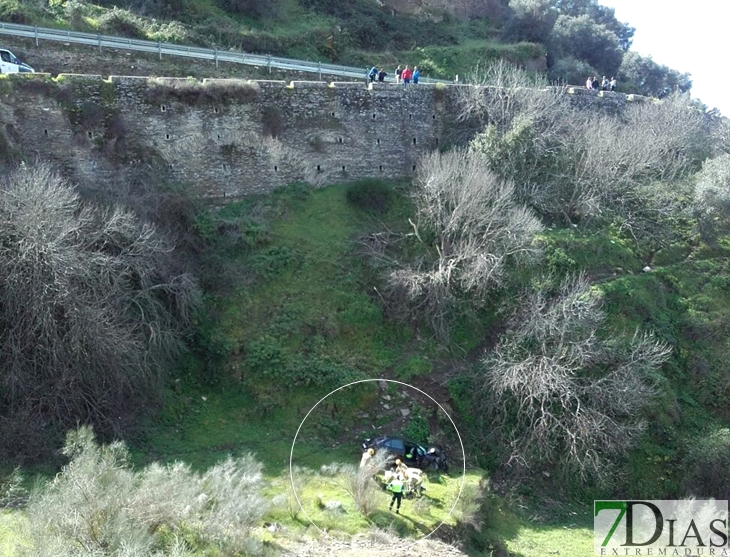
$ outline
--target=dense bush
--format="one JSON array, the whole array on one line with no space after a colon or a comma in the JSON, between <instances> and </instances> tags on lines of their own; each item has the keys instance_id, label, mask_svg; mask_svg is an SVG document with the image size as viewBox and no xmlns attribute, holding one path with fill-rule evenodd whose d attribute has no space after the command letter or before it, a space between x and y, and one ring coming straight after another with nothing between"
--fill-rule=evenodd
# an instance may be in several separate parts
<instances>
[{"instance_id":1,"label":"dense bush","mask_svg":"<svg viewBox=\"0 0 730 557\"><path fill-rule=\"evenodd\" d=\"M716 243L719 235L730 231L730 154L724 154L716 158L707 160L695 179L696 185L695 190L694 209L699 225L700 231L704 240L712 244Z\"/></svg>"},{"instance_id":2,"label":"dense bush","mask_svg":"<svg viewBox=\"0 0 730 557\"><path fill-rule=\"evenodd\" d=\"M730 465L730 430L722 428L706 436L699 436L694 447L691 448L686 458L685 493L700 498L712 498L723 500L730 498L730 485L719 479L724 477Z\"/></svg>"},{"instance_id":3,"label":"dense bush","mask_svg":"<svg viewBox=\"0 0 730 557\"><path fill-rule=\"evenodd\" d=\"M33 555L75 556L81 554L103 557L186 556L193 550L216 546L226 555L259 553L260 547L250 535L250 529L266 510L266 502L260 493L263 485L262 466L250 455L235 459L230 458L203 473L193 472L189 466L180 462L164 466L155 463L137 472L131 468L126 447L119 441L102 447L97 444L90 428L84 427L69 434L63 452L71 460L52 481L32 494L28 506L29 533Z\"/></svg>"},{"instance_id":4,"label":"dense bush","mask_svg":"<svg viewBox=\"0 0 730 557\"><path fill-rule=\"evenodd\" d=\"M6 176L0 187L0 246L0 331L0 451L33 457L58 427L89 420L107 432L121 429L132 414L157 394L165 371L181 348L181 337L199 300L195 280L178 268L167 240L153 226L139 221L132 212L118 208L106 209L82 203L77 193L47 167L20 168Z\"/></svg>"},{"instance_id":5,"label":"dense bush","mask_svg":"<svg viewBox=\"0 0 730 557\"><path fill-rule=\"evenodd\" d=\"M391 187L384 181L373 179L367 179L358 182L350 187L347 192L347 199L349 203L358 208L370 213L382 214L387 212L390 206L393 193Z\"/></svg>"}]
</instances>

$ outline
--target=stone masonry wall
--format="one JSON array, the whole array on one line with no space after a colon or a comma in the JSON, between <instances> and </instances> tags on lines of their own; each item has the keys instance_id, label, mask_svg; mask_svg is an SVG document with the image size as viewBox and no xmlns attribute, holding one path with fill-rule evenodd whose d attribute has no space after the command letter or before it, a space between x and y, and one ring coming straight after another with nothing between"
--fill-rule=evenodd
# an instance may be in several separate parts
<instances>
[{"instance_id":1,"label":"stone masonry wall","mask_svg":"<svg viewBox=\"0 0 730 557\"><path fill-rule=\"evenodd\" d=\"M37 74L3 78L0 90L0 132L4 132L6 150L13 150L25 160L51 160L76 182L101 188L118 187L124 177L142 182L152 178L171 184L190 184L200 197L222 200L270 190L297 181L323 185L371 177L394 179L412 177L420 156L445 144L458 123L457 86L418 85L407 88L392 84L341 83L264 81L168 79L63 75L58 81ZM620 109L627 99L622 95L589 96L575 92L581 103L596 103Z\"/></svg>"}]
</instances>

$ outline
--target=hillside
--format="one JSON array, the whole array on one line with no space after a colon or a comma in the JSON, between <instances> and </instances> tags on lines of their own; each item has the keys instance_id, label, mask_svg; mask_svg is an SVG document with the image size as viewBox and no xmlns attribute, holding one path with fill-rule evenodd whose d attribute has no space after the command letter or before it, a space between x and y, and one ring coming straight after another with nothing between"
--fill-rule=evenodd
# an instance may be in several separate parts
<instances>
[{"instance_id":1,"label":"hillside","mask_svg":"<svg viewBox=\"0 0 730 557\"><path fill-rule=\"evenodd\" d=\"M0 1L0 19L371 65L412 59L439 76L463 72L477 60L505 57L546 75L504 63L483 66L480 87L421 85L417 88L266 81L283 75L65 46L8 41L40 70L175 75L188 79L82 76L0 75L0 555L11 557L250 557L403 554L484 557L586 556L592 553L594 499L729 499L730 487L719 479L730 464L730 372L727 365L730 317L730 126L680 92L658 99L548 87L548 78L609 68L644 67L628 48L633 30L593 1L540 2L514 1L319 0L131 0L118 7L78 0ZM684 77L662 68L653 84L628 79L623 85L658 96ZM571 52L577 24L593 30L605 48ZM391 475L398 469L408 486L401 504ZM259 83L195 77L262 77ZM449 469L428 465L443 453ZM424 469L402 471L395 458Z\"/></svg>"}]
</instances>

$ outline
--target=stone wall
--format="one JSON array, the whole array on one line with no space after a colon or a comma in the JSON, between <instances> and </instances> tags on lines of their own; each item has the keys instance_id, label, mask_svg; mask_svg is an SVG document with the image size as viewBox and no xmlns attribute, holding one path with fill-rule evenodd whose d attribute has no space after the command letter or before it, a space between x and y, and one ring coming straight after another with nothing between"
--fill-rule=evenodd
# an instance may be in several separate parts
<instances>
[{"instance_id":1,"label":"stone wall","mask_svg":"<svg viewBox=\"0 0 730 557\"><path fill-rule=\"evenodd\" d=\"M30 76L8 76L0 80L0 121L5 139L5 149L21 155L24 160L51 159L78 183L104 189L137 182L140 188L148 181L191 185L199 196L213 199L238 198L253 192L264 192L295 181L324 185L371 177L394 179L411 177L422 154L445 145L458 129L457 86L418 85L407 88L392 84L341 83L225 80L195 80L172 78L113 77L64 75L58 80L37 74ZM576 89L576 102L618 109L628 101L620 94L597 95Z\"/></svg>"}]
</instances>

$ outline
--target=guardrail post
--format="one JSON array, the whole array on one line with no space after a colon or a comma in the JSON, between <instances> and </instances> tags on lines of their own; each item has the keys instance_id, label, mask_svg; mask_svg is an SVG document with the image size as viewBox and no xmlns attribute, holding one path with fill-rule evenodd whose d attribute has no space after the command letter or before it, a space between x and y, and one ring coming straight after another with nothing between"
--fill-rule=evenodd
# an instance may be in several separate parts
<instances>
[{"instance_id":1,"label":"guardrail post","mask_svg":"<svg viewBox=\"0 0 730 557\"><path fill-rule=\"evenodd\" d=\"M267 55L267 65L269 72L270 74L271 72L271 55Z\"/></svg>"},{"instance_id":2,"label":"guardrail post","mask_svg":"<svg viewBox=\"0 0 730 557\"><path fill-rule=\"evenodd\" d=\"M38 27L39 26L35 25L35 44L37 48L39 46Z\"/></svg>"},{"instance_id":3,"label":"guardrail post","mask_svg":"<svg viewBox=\"0 0 730 557\"><path fill-rule=\"evenodd\" d=\"M214 56L216 68L218 68L218 50L216 46L215 49Z\"/></svg>"},{"instance_id":4,"label":"guardrail post","mask_svg":"<svg viewBox=\"0 0 730 557\"><path fill-rule=\"evenodd\" d=\"M161 48L161 44L159 40L158 40L157 44L158 48L158 53L160 61L162 59Z\"/></svg>"},{"instance_id":5,"label":"guardrail post","mask_svg":"<svg viewBox=\"0 0 730 557\"><path fill-rule=\"evenodd\" d=\"M318 78L320 82L322 79L321 62L322 61L318 62Z\"/></svg>"}]
</instances>

